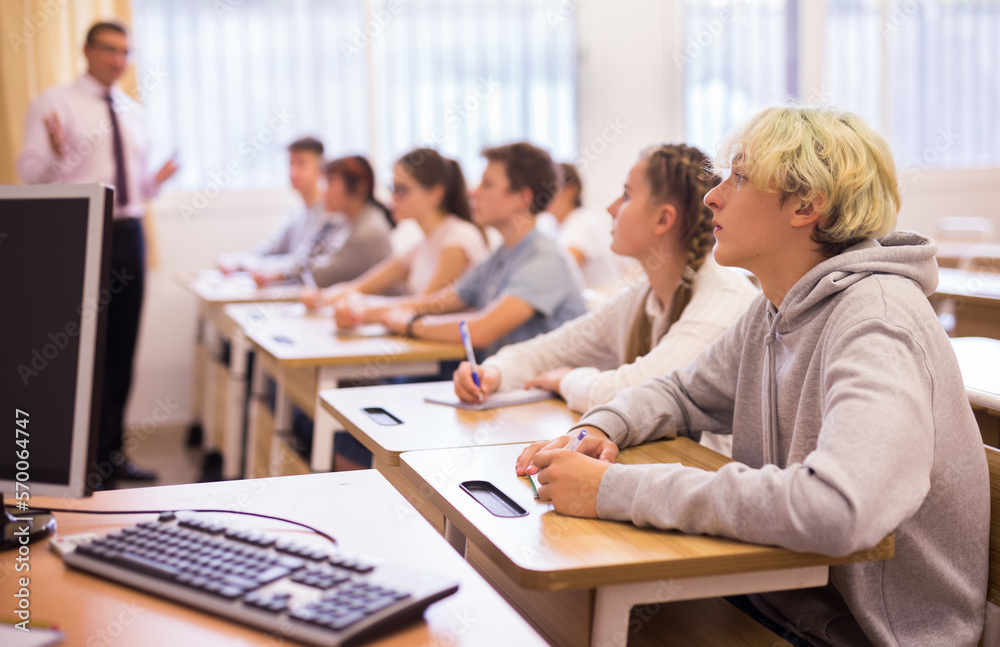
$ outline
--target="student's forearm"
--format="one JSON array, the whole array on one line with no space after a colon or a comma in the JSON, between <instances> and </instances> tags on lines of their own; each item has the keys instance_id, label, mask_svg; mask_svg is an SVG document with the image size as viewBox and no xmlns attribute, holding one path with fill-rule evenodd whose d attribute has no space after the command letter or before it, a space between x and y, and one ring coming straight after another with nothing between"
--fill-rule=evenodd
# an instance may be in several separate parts
<instances>
[{"instance_id":1,"label":"student's forearm","mask_svg":"<svg viewBox=\"0 0 1000 647\"><path fill-rule=\"evenodd\" d=\"M459 325L462 320L466 321L473 344L475 348L483 348L491 346L502 337L510 332L510 327L504 326L502 321L495 321L493 316L470 312L435 316L425 316L418 320L413 326L414 335L421 338L438 341L460 342Z\"/></svg>"},{"instance_id":2,"label":"student's forearm","mask_svg":"<svg viewBox=\"0 0 1000 647\"><path fill-rule=\"evenodd\" d=\"M348 289L367 294L375 295L384 293L390 288L406 279L406 272L400 260L393 256L383 261L356 279L343 284Z\"/></svg>"}]
</instances>

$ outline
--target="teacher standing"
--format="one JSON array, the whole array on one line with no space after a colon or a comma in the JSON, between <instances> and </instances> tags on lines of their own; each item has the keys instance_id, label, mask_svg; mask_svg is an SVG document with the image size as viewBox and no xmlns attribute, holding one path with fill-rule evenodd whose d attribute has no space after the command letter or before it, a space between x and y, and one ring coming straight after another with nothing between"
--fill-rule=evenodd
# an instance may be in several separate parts
<instances>
[{"instance_id":1,"label":"teacher standing","mask_svg":"<svg viewBox=\"0 0 1000 647\"><path fill-rule=\"evenodd\" d=\"M145 252L142 218L146 212L146 203L178 169L171 159L153 174L147 170L148 143L141 106L121 90L117 83L129 65L130 46L127 28L116 22L98 22L88 30L83 51L87 61L87 72L73 82L46 90L28 108L23 149L18 160L18 173L26 183L107 183L115 186L114 199L111 268L124 288L107 303L107 334L97 459L88 471L88 483L100 489L118 480L156 480L156 472L136 466L122 451L125 406L129 395L144 290Z\"/></svg>"}]
</instances>

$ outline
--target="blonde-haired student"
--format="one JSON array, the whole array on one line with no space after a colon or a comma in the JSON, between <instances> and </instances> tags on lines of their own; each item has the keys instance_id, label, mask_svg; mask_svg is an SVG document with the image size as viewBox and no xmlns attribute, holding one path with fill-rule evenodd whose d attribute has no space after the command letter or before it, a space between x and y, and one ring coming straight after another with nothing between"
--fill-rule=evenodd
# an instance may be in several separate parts
<instances>
[{"instance_id":1,"label":"blonde-haired student","mask_svg":"<svg viewBox=\"0 0 1000 647\"><path fill-rule=\"evenodd\" d=\"M367 299L361 295L379 295L401 290L407 294L426 295L448 286L487 256L488 250L482 230L471 222L471 213L464 176L458 163L429 148L418 148L403 155L393 167L394 218L398 221L412 218L419 226L425 236L418 244L403 254L394 254L354 280L341 283L320 292L309 292L302 299L310 307L336 302L336 317L339 327L348 328L361 323L377 321L377 300Z\"/></svg>"},{"instance_id":2,"label":"blonde-haired student","mask_svg":"<svg viewBox=\"0 0 1000 647\"><path fill-rule=\"evenodd\" d=\"M754 609L782 627L793 627L816 645L975 645L983 628L991 497L982 440L970 409L955 355L926 298L937 286L936 245L921 235L893 230L900 202L893 160L885 140L856 115L815 108L789 107L766 109L736 131L722 146L717 165L732 168L729 178L705 196L715 215L718 263L746 268L757 276L764 293L730 330L684 369L623 391L609 403L590 410L579 422L590 434L575 452L562 450L567 437L530 446L517 461L516 471L538 472L542 497L552 500L557 511L728 537L831 555L845 555L870 547L893 532L896 552L891 560L831 566L830 583L821 588L750 596ZM713 473L691 468L613 465L618 449L655 439L732 429L734 462Z\"/></svg>"},{"instance_id":3,"label":"blonde-haired student","mask_svg":"<svg viewBox=\"0 0 1000 647\"><path fill-rule=\"evenodd\" d=\"M703 151L682 144L667 144L646 149L629 172L622 195L607 209L614 218L611 251L638 260L645 274L598 308L542 336L505 347L484 362L479 373L482 389L476 386L469 363L464 361L454 375L455 392L464 401L475 401L498 390L537 386L559 392L572 410L582 411L611 400L619 391L684 366L719 336L742 314L758 292L746 277L719 265L710 257L714 241L711 211L703 202L706 193L720 181ZM712 436L715 448L729 454L729 436Z\"/></svg>"}]
</instances>

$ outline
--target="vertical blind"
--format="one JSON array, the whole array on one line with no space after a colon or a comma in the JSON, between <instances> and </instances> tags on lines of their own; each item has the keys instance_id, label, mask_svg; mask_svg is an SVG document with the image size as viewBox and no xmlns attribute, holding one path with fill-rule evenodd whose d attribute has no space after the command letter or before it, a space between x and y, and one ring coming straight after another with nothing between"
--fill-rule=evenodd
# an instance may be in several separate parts
<instances>
[{"instance_id":1,"label":"vertical blind","mask_svg":"<svg viewBox=\"0 0 1000 647\"><path fill-rule=\"evenodd\" d=\"M931 168L1000 166L1000 131L995 110L1000 100L1000 61L995 44L1000 36L1000 2L993 0L828 0L826 67L831 99L838 105L859 112L887 133L900 169L917 170Z\"/></svg>"},{"instance_id":2,"label":"vertical blind","mask_svg":"<svg viewBox=\"0 0 1000 647\"><path fill-rule=\"evenodd\" d=\"M415 144L430 145L461 160L471 182L475 182L484 165L479 155L482 147L525 138L549 150L556 159L572 159L576 142L576 50L574 20L553 20L553 2L534 0L425 0L406 4L373 46L376 91L374 105L379 158L391 162ZM392 3L380 1L373 4L381 9Z\"/></svg>"},{"instance_id":3,"label":"vertical blind","mask_svg":"<svg viewBox=\"0 0 1000 647\"><path fill-rule=\"evenodd\" d=\"M173 190L198 191L226 180L226 188L269 188L287 185L284 146L301 135L316 135L324 141L329 156L360 153L375 157L381 181L388 178L392 161L415 145L429 145L458 158L473 182L483 166L478 154L484 146L525 138L549 149L556 158L572 158L576 144L576 49L574 20L558 18L547 0L133 0L140 83L152 130L154 154L164 156L177 149L182 165Z\"/></svg>"},{"instance_id":4,"label":"vertical blind","mask_svg":"<svg viewBox=\"0 0 1000 647\"><path fill-rule=\"evenodd\" d=\"M681 49L674 58L683 78L685 129L687 141L713 155L721 138L734 126L768 105L781 104L790 94L789 78L795 79L795 38L789 37L788 22L790 17L785 0L737 1L702 0L683 0L683 35Z\"/></svg>"},{"instance_id":5,"label":"vertical blind","mask_svg":"<svg viewBox=\"0 0 1000 647\"><path fill-rule=\"evenodd\" d=\"M804 0L684 0L683 7L683 50L676 59L683 73L686 138L710 152L729 129L764 106L778 104L790 98L808 104L822 103L859 113L887 137L904 177L914 177L914 169L1000 167L1000 124L995 110L1000 101L1000 60L996 45L1000 36L1000 0L827 0L822 34L801 34L797 14ZM822 83L816 88L798 87L797 42L804 46L824 42Z\"/></svg>"}]
</instances>

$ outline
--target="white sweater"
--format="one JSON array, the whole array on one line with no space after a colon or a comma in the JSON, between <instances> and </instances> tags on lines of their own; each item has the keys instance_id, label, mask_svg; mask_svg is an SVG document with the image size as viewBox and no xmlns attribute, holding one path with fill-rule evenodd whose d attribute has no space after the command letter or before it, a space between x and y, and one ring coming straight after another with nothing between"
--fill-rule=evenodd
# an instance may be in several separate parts
<instances>
[{"instance_id":1,"label":"white sweater","mask_svg":"<svg viewBox=\"0 0 1000 647\"><path fill-rule=\"evenodd\" d=\"M620 390L638 385L653 377L666 375L676 368L684 367L733 323L759 293L745 276L721 266L709 257L695 277L691 300L678 321L663 335L668 314L659 299L650 291L648 279L643 275L597 309L566 323L555 330L527 341L507 346L483 363L500 369L502 390L519 388L539 373L564 366L575 367L560 381L559 392L572 410L583 412L599 404L608 403ZM632 363L624 365L627 342L635 316L642 307L651 318L653 349Z\"/></svg>"}]
</instances>

